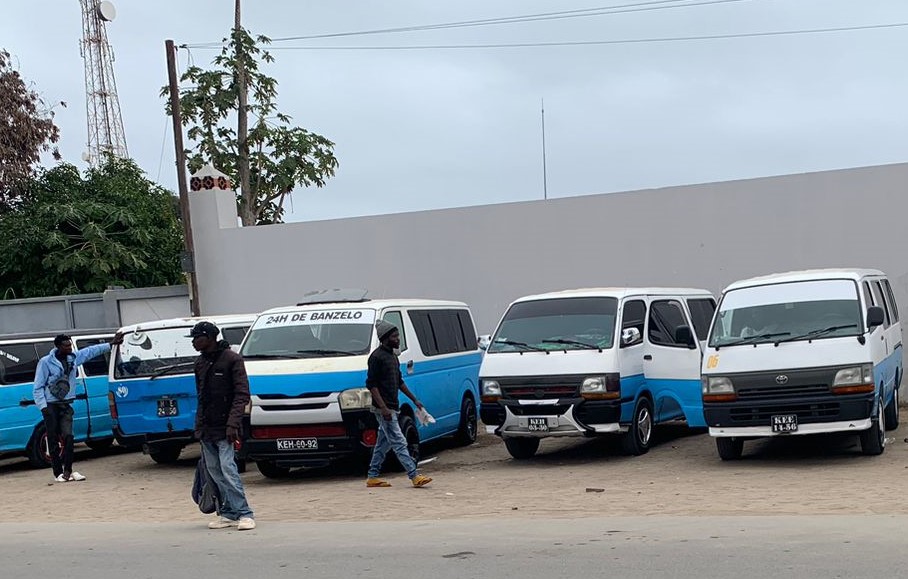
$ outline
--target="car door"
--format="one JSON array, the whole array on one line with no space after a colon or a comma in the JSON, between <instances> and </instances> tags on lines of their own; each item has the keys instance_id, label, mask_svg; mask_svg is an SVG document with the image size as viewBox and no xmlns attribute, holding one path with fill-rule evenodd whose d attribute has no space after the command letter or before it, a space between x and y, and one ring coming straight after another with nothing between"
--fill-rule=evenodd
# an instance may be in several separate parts
<instances>
[{"instance_id":1,"label":"car door","mask_svg":"<svg viewBox=\"0 0 908 579\"><path fill-rule=\"evenodd\" d=\"M78 376L80 385L77 389L77 395L85 394L84 406L78 405L74 406L76 417L84 408L85 416L84 431L80 430L76 437L83 436L87 438L104 438L112 435L112 423L108 398L109 387L108 382L108 374L110 353L103 353L87 361L80 367ZM112 336L101 336L88 338L76 338L76 344L79 349L83 349L95 345L109 342Z\"/></svg>"},{"instance_id":2,"label":"car door","mask_svg":"<svg viewBox=\"0 0 908 579\"><path fill-rule=\"evenodd\" d=\"M20 451L25 449L37 425L41 422L42 418L33 400L33 382L40 351L46 354L52 346L42 342L41 350L36 349L36 342L12 343L0 344L0 452Z\"/></svg>"},{"instance_id":3,"label":"car door","mask_svg":"<svg viewBox=\"0 0 908 579\"><path fill-rule=\"evenodd\" d=\"M644 368L644 357L646 353L646 348L644 336L648 311L647 305L648 301L645 296L635 296L626 298L621 307L620 331L619 336L626 336L626 330L637 330L629 333L635 337L630 341L619 337L619 364L622 411L621 422L627 422L631 420L637 395L645 383Z\"/></svg>"},{"instance_id":4,"label":"car door","mask_svg":"<svg viewBox=\"0 0 908 579\"><path fill-rule=\"evenodd\" d=\"M682 326L693 328L687 311L681 299L673 297L651 296L647 318L644 354L644 375L647 387L653 394L656 418L660 422L684 417L692 427L705 425L702 409L700 386L700 365L701 355L700 344L695 340L693 345L678 343L674 334L677 327Z\"/></svg>"}]
</instances>

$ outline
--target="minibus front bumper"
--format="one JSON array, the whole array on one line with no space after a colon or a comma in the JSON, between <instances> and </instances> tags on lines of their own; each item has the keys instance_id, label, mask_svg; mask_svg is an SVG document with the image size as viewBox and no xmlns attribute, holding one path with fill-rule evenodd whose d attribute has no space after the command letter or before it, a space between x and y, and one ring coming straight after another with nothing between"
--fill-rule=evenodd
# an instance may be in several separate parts
<instances>
[{"instance_id":1,"label":"minibus front bumper","mask_svg":"<svg viewBox=\"0 0 908 579\"><path fill-rule=\"evenodd\" d=\"M128 448L141 448L145 454L155 451L155 448L166 445L179 445L186 446L196 441L193 431L177 431L157 433L129 434L125 434L119 426L115 426L113 430L115 439L119 445Z\"/></svg>"},{"instance_id":2,"label":"minibus front bumper","mask_svg":"<svg viewBox=\"0 0 908 579\"><path fill-rule=\"evenodd\" d=\"M619 400L596 401L579 398L546 400L501 399L494 403L488 402L482 404L480 410L482 422L487 425L487 431L502 437L537 437L592 436L598 434L624 432L627 428L620 425L621 405Z\"/></svg>"}]
</instances>

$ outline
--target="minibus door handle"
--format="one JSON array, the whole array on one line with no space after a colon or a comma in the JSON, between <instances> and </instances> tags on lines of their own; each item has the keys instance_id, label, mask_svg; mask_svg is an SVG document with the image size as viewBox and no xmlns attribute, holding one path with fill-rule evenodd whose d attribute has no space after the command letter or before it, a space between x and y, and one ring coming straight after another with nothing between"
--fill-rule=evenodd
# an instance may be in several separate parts
<instances>
[{"instance_id":1,"label":"minibus door handle","mask_svg":"<svg viewBox=\"0 0 908 579\"><path fill-rule=\"evenodd\" d=\"M647 354L642 358L646 361L651 361L653 358L651 354Z\"/></svg>"},{"instance_id":2,"label":"minibus door handle","mask_svg":"<svg viewBox=\"0 0 908 579\"><path fill-rule=\"evenodd\" d=\"M413 360L409 360L406 365L407 373L408 375L413 373L414 369L414 362Z\"/></svg>"}]
</instances>

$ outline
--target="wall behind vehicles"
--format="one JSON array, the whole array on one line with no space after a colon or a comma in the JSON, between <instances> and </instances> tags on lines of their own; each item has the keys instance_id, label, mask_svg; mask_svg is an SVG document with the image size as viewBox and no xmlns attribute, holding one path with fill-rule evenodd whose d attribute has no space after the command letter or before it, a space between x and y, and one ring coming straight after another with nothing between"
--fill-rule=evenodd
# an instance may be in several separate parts
<instances>
[{"instance_id":1,"label":"wall behind vehicles","mask_svg":"<svg viewBox=\"0 0 908 579\"><path fill-rule=\"evenodd\" d=\"M629 192L358 218L242 228L238 228L232 191L203 191L190 193L201 309L206 314L252 311L294 303L306 290L353 286L369 289L371 297L414 297L459 299L471 304L478 333L490 333L510 301L526 294L576 287L641 285L701 287L717 293L734 280L780 271L825 267L872 267L888 272L903 315L908 315L908 231L904 225L908 204L903 184L908 183L908 163Z\"/></svg>"},{"instance_id":2,"label":"wall behind vehicles","mask_svg":"<svg viewBox=\"0 0 908 579\"><path fill-rule=\"evenodd\" d=\"M143 321L188 316L190 311L187 285L164 287L108 290L102 293L0 301L0 334L10 334L65 330L119 327Z\"/></svg>"}]
</instances>

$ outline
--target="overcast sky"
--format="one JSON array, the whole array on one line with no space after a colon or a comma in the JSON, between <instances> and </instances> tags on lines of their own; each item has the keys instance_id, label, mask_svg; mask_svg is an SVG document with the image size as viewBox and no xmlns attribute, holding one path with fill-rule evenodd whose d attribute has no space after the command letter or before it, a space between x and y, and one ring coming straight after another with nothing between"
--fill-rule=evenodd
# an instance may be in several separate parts
<instances>
[{"instance_id":1,"label":"overcast sky","mask_svg":"<svg viewBox=\"0 0 908 579\"><path fill-rule=\"evenodd\" d=\"M548 191L549 198L906 161L908 157L908 86L903 55L908 54L908 27L849 32L665 43L463 50L272 50L277 61L265 69L279 81L279 105L300 125L334 140L340 168L325 188L297 190L288 222L536 199L543 198L540 99L545 99ZM506 25L277 43L272 46L389 46L634 39L822 28L908 22L906 0L743 0L700 6ZM164 39L190 44L221 40L233 22L233 0L118 0L118 17L108 27L129 151L151 178L175 190L172 137L158 89L166 82ZM385 1L245 0L243 25L252 32L273 38L438 23L637 3L645 0L537 0ZM66 100L70 107L56 111L64 159L80 166L87 139L83 63L80 57L81 14L78 0L5 1L0 44L15 56L20 70L48 100ZM209 63L217 51L196 49L180 52L180 65Z\"/></svg>"}]
</instances>

